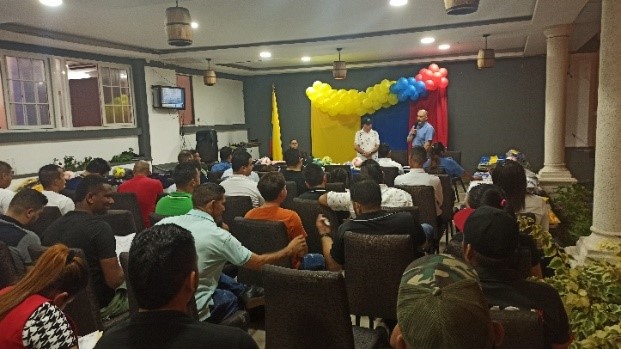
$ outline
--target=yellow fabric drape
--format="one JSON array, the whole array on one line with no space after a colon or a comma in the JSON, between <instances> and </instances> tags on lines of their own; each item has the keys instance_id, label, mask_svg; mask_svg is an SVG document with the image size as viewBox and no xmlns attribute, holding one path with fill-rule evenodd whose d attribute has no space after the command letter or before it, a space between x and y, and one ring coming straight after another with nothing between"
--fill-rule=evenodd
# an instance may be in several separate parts
<instances>
[{"instance_id":1,"label":"yellow fabric drape","mask_svg":"<svg viewBox=\"0 0 621 349\"><path fill-rule=\"evenodd\" d=\"M276 95L274 87L272 93L272 116L271 120L272 124L272 138L271 142L272 156L272 160L277 161L283 161L283 154L281 136L281 131L280 127L278 109Z\"/></svg>"},{"instance_id":2,"label":"yellow fabric drape","mask_svg":"<svg viewBox=\"0 0 621 349\"><path fill-rule=\"evenodd\" d=\"M340 115L333 117L315 107L311 104L311 123L312 153L314 157L322 158L325 156L330 156L335 164L350 161L357 155L354 149L354 137L356 132L360 127L360 118L355 115L344 116Z\"/></svg>"}]
</instances>

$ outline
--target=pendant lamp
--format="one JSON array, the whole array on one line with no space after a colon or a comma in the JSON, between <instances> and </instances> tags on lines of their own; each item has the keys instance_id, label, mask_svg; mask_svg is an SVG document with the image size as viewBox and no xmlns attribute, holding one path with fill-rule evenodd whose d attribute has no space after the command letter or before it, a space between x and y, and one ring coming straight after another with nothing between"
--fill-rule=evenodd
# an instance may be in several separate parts
<instances>
[{"instance_id":1,"label":"pendant lamp","mask_svg":"<svg viewBox=\"0 0 621 349\"><path fill-rule=\"evenodd\" d=\"M446 13L450 15L463 15L473 13L478 10L479 0L444 0L445 4Z\"/></svg>"},{"instance_id":2,"label":"pendant lamp","mask_svg":"<svg viewBox=\"0 0 621 349\"><path fill-rule=\"evenodd\" d=\"M207 86L212 86L216 84L217 79L215 71L211 69L211 64L210 66L211 58L207 58L208 64L208 70L206 70L203 77L204 77L204 84Z\"/></svg>"},{"instance_id":3,"label":"pendant lamp","mask_svg":"<svg viewBox=\"0 0 621 349\"><path fill-rule=\"evenodd\" d=\"M333 62L333 78L337 80L341 80L346 78L347 71L346 66L346 62L341 60L340 51L341 53L342 48L337 48L338 53L339 57L338 60Z\"/></svg>"},{"instance_id":4,"label":"pendant lamp","mask_svg":"<svg viewBox=\"0 0 621 349\"><path fill-rule=\"evenodd\" d=\"M485 39L485 49L481 49L478 51L477 62L477 67L480 69L493 67L495 62L495 53L493 49L487 49L487 39L491 34L484 34L483 36Z\"/></svg>"},{"instance_id":5,"label":"pendant lamp","mask_svg":"<svg viewBox=\"0 0 621 349\"><path fill-rule=\"evenodd\" d=\"M172 46L188 46L192 44L192 35L193 33L191 25L191 18L189 10L187 8L179 7L177 0L175 7L170 7L166 9L166 30L168 38L168 44Z\"/></svg>"}]
</instances>

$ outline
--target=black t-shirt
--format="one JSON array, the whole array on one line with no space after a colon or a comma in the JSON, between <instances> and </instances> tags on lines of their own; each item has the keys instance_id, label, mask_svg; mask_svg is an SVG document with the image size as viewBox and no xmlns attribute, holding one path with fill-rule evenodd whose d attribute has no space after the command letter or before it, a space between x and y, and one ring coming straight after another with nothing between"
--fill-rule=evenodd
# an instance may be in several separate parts
<instances>
[{"instance_id":1,"label":"black t-shirt","mask_svg":"<svg viewBox=\"0 0 621 349\"><path fill-rule=\"evenodd\" d=\"M84 251L90 271L90 277L101 308L107 306L114 296L114 289L107 286L99 260L116 257L116 241L110 225L99 217L82 211L71 211L56 220L44 231L42 243L45 246L50 246L56 243L62 243L71 248L79 248Z\"/></svg>"},{"instance_id":2,"label":"black t-shirt","mask_svg":"<svg viewBox=\"0 0 621 349\"><path fill-rule=\"evenodd\" d=\"M312 188L298 196L299 198L309 200L318 200L320 196L328 192L325 188Z\"/></svg>"},{"instance_id":3,"label":"black t-shirt","mask_svg":"<svg viewBox=\"0 0 621 349\"><path fill-rule=\"evenodd\" d=\"M479 276L481 285L486 298L490 306L498 306L502 309L510 306L525 310L539 310L543 312L543 317L544 335L548 344L562 344L567 342L570 338L570 330L568 318L561 299L557 291L552 287L542 282L516 279L512 271L494 270L476 267Z\"/></svg>"},{"instance_id":4,"label":"black t-shirt","mask_svg":"<svg viewBox=\"0 0 621 349\"><path fill-rule=\"evenodd\" d=\"M139 349L143 348L148 349L164 348L171 349L189 349L198 348L207 349L211 348L218 349L258 349L257 345L248 333L238 328L230 327L195 321L185 314L175 311L154 311L152 312L141 312L133 315L130 321L116 326L105 332L94 348L99 349L105 349L109 348L120 349Z\"/></svg>"},{"instance_id":5,"label":"black t-shirt","mask_svg":"<svg viewBox=\"0 0 621 349\"><path fill-rule=\"evenodd\" d=\"M305 179L302 171L298 171L286 170L286 169L281 172L283 175L286 181L292 181L296 182L297 192L298 196L308 190L305 183Z\"/></svg>"},{"instance_id":6,"label":"black t-shirt","mask_svg":"<svg viewBox=\"0 0 621 349\"><path fill-rule=\"evenodd\" d=\"M388 212L381 210L376 212L360 214L354 219L346 222L339 226L338 230L333 237L333 245L330 253L333 259L342 266L345 262L345 253L344 232L349 231L357 233L380 235L411 235L415 248L423 244L426 240L424 232L419 222L408 212Z\"/></svg>"}]
</instances>

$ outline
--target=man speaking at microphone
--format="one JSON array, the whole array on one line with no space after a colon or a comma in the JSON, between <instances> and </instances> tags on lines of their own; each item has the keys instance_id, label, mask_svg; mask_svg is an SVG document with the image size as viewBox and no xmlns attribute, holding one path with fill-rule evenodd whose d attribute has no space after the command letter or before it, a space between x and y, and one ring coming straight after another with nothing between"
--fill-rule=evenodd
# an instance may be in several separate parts
<instances>
[{"instance_id":1,"label":"man speaking at microphone","mask_svg":"<svg viewBox=\"0 0 621 349\"><path fill-rule=\"evenodd\" d=\"M412 127L407 137L407 143L412 142L412 147L419 146L424 147L425 151L429 151L435 131L433 127L427 122L428 116L428 112L424 109L420 109L417 114L417 122Z\"/></svg>"}]
</instances>

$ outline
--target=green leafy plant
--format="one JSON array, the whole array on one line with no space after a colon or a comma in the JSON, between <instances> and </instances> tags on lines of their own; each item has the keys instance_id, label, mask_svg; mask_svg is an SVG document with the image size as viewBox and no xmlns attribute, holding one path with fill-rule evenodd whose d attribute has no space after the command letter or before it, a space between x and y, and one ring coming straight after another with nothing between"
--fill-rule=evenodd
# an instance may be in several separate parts
<instances>
[{"instance_id":1,"label":"green leafy plant","mask_svg":"<svg viewBox=\"0 0 621 349\"><path fill-rule=\"evenodd\" d=\"M126 151L124 151L117 155L113 156L111 160L108 162L113 163L119 163L130 162L134 159L138 157L139 155L135 153L133 148L130 148Z\"/></svg>"},{"instance_id":2,"label":"green leafy plant","mask_svg":"<svg viewBox=\"0 0 621 349\"><path fill-rule=\"evenodd\" d=\"M572 246L581 236L587 236L591 233L590 228L592 225L592 208L593 196L592 192L587 189L583 186L575 183L574 185L564 186L557 188L551 198L551 204L554 211L559 217L561 223L559 228L570 236L573 240Z\"/></svg>"},{"instance_id":3,"label":"green leafy plant","mask_svg":"<svg viewBox=\"0 0 621 349\"><path fill-rule=\"evenodd\" d=\"M85 157L82 161L76 160L74 156L67 155L63 157L63 162L56 158L53 159L53 163L64 168L64 170L69 171L79 171L83 170L86 166L93 158L89 156Z\"/></svg>"}]
</instances>

